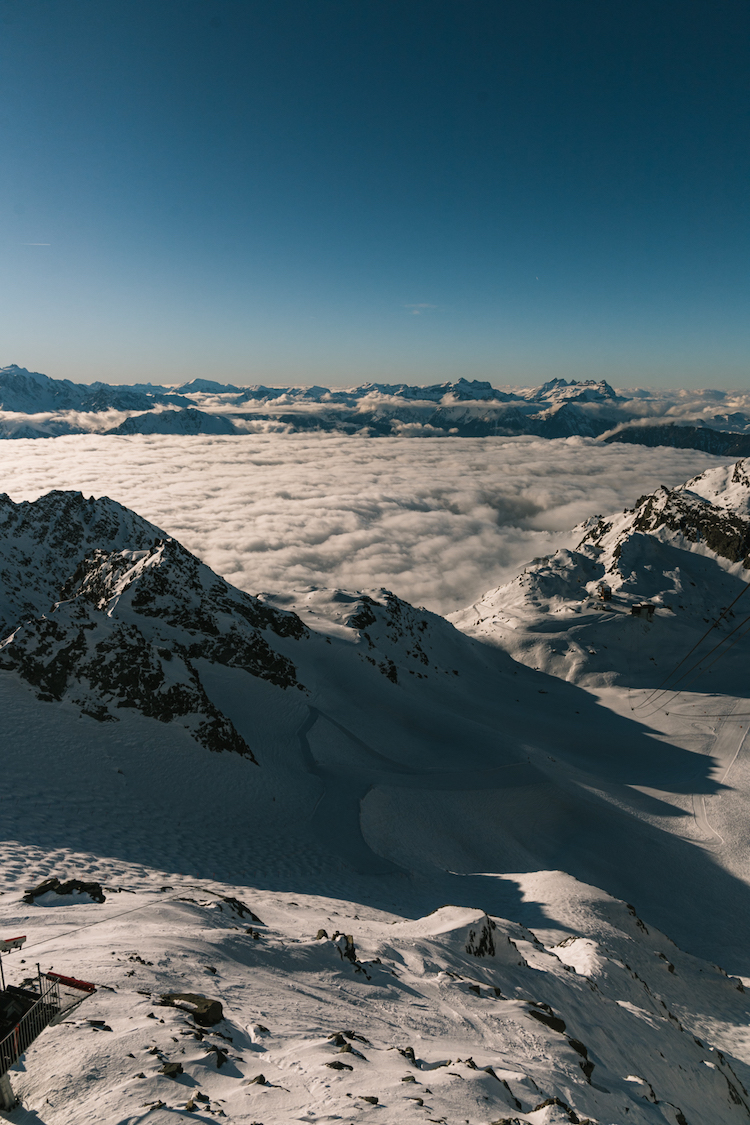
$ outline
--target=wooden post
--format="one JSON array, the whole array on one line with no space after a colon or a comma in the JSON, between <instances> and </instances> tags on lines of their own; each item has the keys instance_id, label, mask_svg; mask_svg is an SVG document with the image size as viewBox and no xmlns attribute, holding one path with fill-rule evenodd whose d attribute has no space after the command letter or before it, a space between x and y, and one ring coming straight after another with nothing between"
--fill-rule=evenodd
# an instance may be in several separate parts
<instances>
[{"instance_id":1,"label":"wooden post","mask_svg":"<svg viewBox=\"0 0 750 1125\"><path fill-rule=\"evenodd\" d=\"M12 1110L18 1104L11 1085L9 1076L7 1073L0 1077L0 1107L4 1110Z\"/></svg>"}]
</instances>

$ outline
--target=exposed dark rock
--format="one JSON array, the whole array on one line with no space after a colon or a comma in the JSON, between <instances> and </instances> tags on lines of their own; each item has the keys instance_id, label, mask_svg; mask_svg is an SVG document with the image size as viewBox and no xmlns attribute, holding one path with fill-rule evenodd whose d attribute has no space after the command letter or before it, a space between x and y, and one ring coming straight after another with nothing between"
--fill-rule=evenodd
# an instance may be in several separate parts
<instances>
[{"instance_id":1,"label":"exposed dark rock","mask_svg":"<svg viewBox=\"0 0 750 1125\"><path fill-rule=\"evenodd\" d=\"M557 1106L567 1113L569 1121L574 1125L580 1125L580 1120L575 1111L565 1102L556 1096L548 1098L535 1107L533 1111L535 1113L549 1106Z\"/></svg>"},{"instance_id":2,"label":"exposed dark rock","mask_svg":"<svg viewBox=\"0 0 750 1125\"><path fill-rule=\"evenodd\" d=\"M183 1066L179 1063L170 1062L165 1064L161 1067L159 1072L174 1079L179 1075L183 1073Z\"/></svg>"},{"instance_id":3,"label":"exposed dark rock","mask_svg":"<svg viewBox=\"0 0 750 1125\"><path fill-rule=\"evenodd\" d=\"M216 1060L217 1070L222 1068L229 1060L227 1049L222 1048L217 1045L210 1043L206 1044L207 1050L216 1055Z\"/></svg>"},{"instance_id":4,"label":"exposed dark rock","mask_svg":"<svg viewBox=\"0 0 750 1125\"><path fill-rule=\"evenodd\" d=\"M200 1026L212 1026L220 1022L223 1018L223 1010L221 1002L215 999L211 999L199 994L187 993L167 993L160 996L161 1005L175 1007L189 1013Z\"/></svg>"},{"instance_id":5,"label":"exposed dark rock","mask_svg":"<svg viewBox=\"0 0 750 1125\"><path fill-rule=\"evenodd\" d=\"M86 895L95 903L104 903L106 899L100 883L92 881L88 882L75 878L62 882L54 876L45 880L36 887L26 890L22 901L28 904L32 904L36 898L51 892L61 895L79 894Z\"/></svg>"},{"instance_id":6,"label":"exposed dark rock","mask_svg":"<svg viewBox=\"0 0 750 1125\"><path fill-rule=\"evenodd\" d=\"M662 486L653 494L640 499L631 524L623 534L623 541L638 531L648 535L662 528L681 533L689 543L701 543L721 557L733 562L743 562L746 566L750 547L750 522L732 512L715 506L687 490L670 490ZM612 528L612 524L600 519L596 524L589 528L578 548L588 543L596 545ZM615 549L615 558L621 554L622 543Z\"/></svg>"},{"instance_id":7,"label":"exposed dark rock","mask_svg":"<svg viewBox=\"0 0 750 1125\"><path fill-rule=\"evenodd\" d=\"M694 449L715 455L745 457L750 455L750 434L741 434L713 429L705 426L671 424L662 425L636 425L626 426L603 439L607 443L637 444L650 447L663 446L686 449Z\"/></svg>"},{"instance_id":8,"label":"exposed dark rock","mask_svg":"<svg viewBox=\"0 0 750 1125\"><path fill-rule=\"evenodd\" d=\"M254 923L260 925L266 925L245 903L238 899L230 896L219 896L220 901L228 905L232 911L242 918L248 917ZM220 905L219 910L223 909Z\"/></svg>"},{"instance_id":9,"label":"exposed dark rock","mask_svg":"<svg viewBox=\"0 0 750 1125\"><path fill-rule=\"evenodd\" d=\"M492 932L496 929L496 924L489 917L485 916L478 930L470 929L465 948L466 952L477 957L494 956L496 951Z\"/></svg>"},{"instance_id":10,"label":"exposed dark rock","mask_svg":"<svg viewBox=\"0 0 750 1125\"><path fill-rule=\"evenodd\" d=\"M280 688L300 687L293 662L275 647L274 638L302 640L309 632L296 614L276 610L230 586L175 541L162 536L159 530L110 500L86 501L77 493L51 493L32 504L17 504L0 495L0 669L17 673L35 688L42 701L68 701L99 722L116 722L122 709L133 709L150 718L184 726L197 741L212 751L232 751L255 761L254 754L229 719L215 707L204 690L197 664L201 660L241 669Z\"/></svg>"},{"instance_id":11,"label":"exposed dark rock","mask_svg":"<svg viewBox=\"0 0 750 1125\"><path fill-rule=\"evenodd\" d=\"M527 1014L552 1030L559 1033L564 1033L566 1028L565 1022L560 1018L555 1016L551 1009L546 1005L538 1004L528 1010Z\"/></svg>"},{"instance_id":12,"label":"exposed dark rock","mask_svg":"<svg viewBox=\"0 0 750 1125\"><path fill-rule=\"evenodd\" d=\"M351 935L346 935L335 931L331 939L336 946L342 959L346 959L355 965L357 963L356 948Z\"/></svg>"}]
</instances>

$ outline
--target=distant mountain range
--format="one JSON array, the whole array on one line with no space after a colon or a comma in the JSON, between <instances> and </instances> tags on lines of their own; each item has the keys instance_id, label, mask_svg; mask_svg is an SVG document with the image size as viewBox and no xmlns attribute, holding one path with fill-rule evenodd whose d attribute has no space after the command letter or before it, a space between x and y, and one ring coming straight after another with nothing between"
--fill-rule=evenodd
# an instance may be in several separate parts
<instances>
[{"instance_id":1,"label":"distant mountain range","mask_svg":"<svg viewBox=\"0 0 750 1125\"><path fill-rule=\"evenodd\" d=\"M39 438L81 433L124 435L147 434L223 434L321 432L374 437L383 436L485 437L534 436L549 438L585 437L607 441L695 448L722 455L741 456L750 452L750 395L720 391L616 392L606 381L554 379L537 388L496 389L484 381L465 379L427 386L369 383L352 388L237 386L200 378L176 387L149 384L111 385L99 382L88 385L59 380L12 365L0 370L0 438Z\"/></svg>"},{"instance_id":2,"label":"distant mountain range","mask_svg":"<svg viewBox=\"0 0 750 1125\"><path fill-rule=\"evenodd\" d=\"M714 455L744 457L750 455L750 433L740 433L711 428L707 426L678 425L674 423L665 425L635 426L626 426L603 439L609 443L620 443L697 449ZM742 415L739 424L746 425L748 420Z\"/></svg>"}]
</instances>

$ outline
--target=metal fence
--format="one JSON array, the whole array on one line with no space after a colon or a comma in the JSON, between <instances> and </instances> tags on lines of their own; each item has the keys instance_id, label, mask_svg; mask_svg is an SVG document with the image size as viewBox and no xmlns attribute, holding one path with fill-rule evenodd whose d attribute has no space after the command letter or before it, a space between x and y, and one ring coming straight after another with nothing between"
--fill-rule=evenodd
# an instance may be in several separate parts
<instances>
[{"instance_id":1,"label":"metal fence","mask_svg":"<svg viewBox=\"0 0 750 1125\"><path fill-rule=\"evenodd\" d=\"M58 979L45 975L39 975L39 993L13 1029L0 1041L0 1077L8 1071L41 1033L61 1011L60 987ZM18 990L21 996L24 990Z\"/></svg>"}]
</instances>

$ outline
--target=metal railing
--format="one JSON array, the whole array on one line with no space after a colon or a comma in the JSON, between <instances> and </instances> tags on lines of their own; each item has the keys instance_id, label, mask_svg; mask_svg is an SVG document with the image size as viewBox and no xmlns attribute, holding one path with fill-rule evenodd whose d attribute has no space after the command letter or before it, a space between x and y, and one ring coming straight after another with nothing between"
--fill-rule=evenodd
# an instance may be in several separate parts
<instances>
[{"instance_id":1,"label":"metal railing","mask_svg":"<svg viewBox=\"0 0 750 1125\"><path fill-rule=\"evenodd\" d=\"M12 1029L0 1042L0 1077L8 1071L41 1033L61 1011L60 988L57 978L39 974L39 993L30 993L22 989L12 989L21 1002L31 1000L30 1005Z\"/></svg>"}]
</instances>

